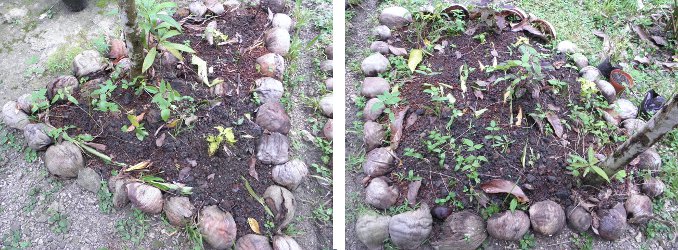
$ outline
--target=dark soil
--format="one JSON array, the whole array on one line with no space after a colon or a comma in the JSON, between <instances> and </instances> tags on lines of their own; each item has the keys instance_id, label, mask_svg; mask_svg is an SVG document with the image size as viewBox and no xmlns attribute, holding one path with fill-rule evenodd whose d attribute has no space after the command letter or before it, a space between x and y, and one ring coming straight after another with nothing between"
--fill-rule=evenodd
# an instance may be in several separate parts
<instances>
[{"instance_id":1,"label":"dark soil","mask_svg":"<svg viewBox=\"0 0 678 250\"><path fill-rule=\"evenodd\" d=\"M267 14L256 7L236 12L213 18L218 21L219 30L230 37L241 37L241 43L221 46L211 46L201 37L208 21L184 24L184 34L173 38L174 42L181 43L188 41L199 57L214 69L209 78L221 77L225 80L227 96L221 97L210 94L209 88L198 80L189 55L178 68L161 66L161 62L156 61L154 77L148 83L157 85L161 78L170 83L175 90L196 100L192 103L184 102L172 114L173 118L195 114L199 119L188 126L182 124L173 129L161 128L165 124L160 117L158 108L151 100L152 96L144 93L139 96L134 95L133 90L117 89L112 99L120 105L121 113L101 112L92 109L89 98L79 97L80 105L62 105L52 109L49 119L53 126L59 127L73 125L77 128L67 131L71 135L88 133L95 136L94 142L106 145L107 149L102 152L108 154L116 161L131 164L149 160L153 165L142 174L159 176L167 181L181 183L194 188L190 199L198 209L208 205L218 205L221 209L232 213L238 226L238 235L251 233L246 218L255 218L262 226L262 231L269 230L263 227L264 223L272 219L267 217L262 206L249 195L241 178L246 178L256 193L261 196L266 188L272 184L270 166L257 163L256 168L259 174L259 181L250 176L248 163L255 153L257 142L263 130L251 120L244 118L248 113L253 120L257 105L252 101L250 93L255 79L260 77L255 68L255 59L267 52L261 41L267 21ZM229 154L221 149L212 158L207 155L208 144L205 139L208 134L217 135L216 126L233 127L237 140L236 144L228 147ZM137 140L134 132L127 133L120 130L125 125L130 125L125 113L133 109L137 115L145 112L144 126L150 135L142 141ZM106 164L94 156L87 158L87 166L95 169L106 178L110 177L112 171L122 169ZM156 139L165 134L165 141L160 147L156 146ZM139 178L140 173L134 173Z\"/></svg>"},{"instance_id":2,"label":"dark soil","mask_svg":"<svg viewBox=\"0 0 678 250\"><path fill-rule=\"evenodd\" d=\"M521 83L523 95L514 99L512 104L503 102L503 96L511 81L501 81L482 88L474 83L479 80L492 83L494 79L504 76L503 72L486 73L480 69L479 62L487 66L492 64L493 57L491 53L494 47L498 55L498 63L510 60L520 60L521 55L518 49L512 45L522 33L504 32L500 34L481 28L475 34L486 33L486 42L482 44L471 36L463 34L457 36L442 38L457 47L447 47L443 54L437 51L425 58L423 64L439 74L430 76L416 74L405 80L400 89L404 104L400 104L401 109L409 105L408 119L416 113L417 121L403 129L403 136L396 154L401 160L390 177L399 188L401 195L397 204L403 204L406 197L409 180L398 181L397 173L406 176L410 170L424 179L417 198L418 203L436 206L435 200L445 198L451 191L457 196L445 205L460 211L462 207L452 205L455 200L465 208L480 208L477 195L470 195L481 191L479 184L497 178L509 180L520 185L532 202L551 199L565 207L572 204L573 191L582 196L596 195L599 190L582 184L567 171L569 153L581 153L597 140L590 135L580 134L574 129L565 129L564 140L551 133L546 134L528 114L536 112L538 104L544 112L551 111L574 128L577 122L570 119L568 104L580 104L580 85L576 80L578 73L576 69L562 66L566 59L564 55L553 55L541 62L546 77L538 83ZM445 93L452 93L456 100L455 108L462 111L465 115L456 119L448 130L446 126L453 112L445 105L432 102L429 94L423 91L428 88L425 83L436 85L443 83L453 88L444 87ZM426 144L430 131L438 131L455 139L455 144L463 150L452 151L449 146L442 146L447 152L443 167L439 165L437 155L428 151ZM466 157L473 155L486 157L488 161L477 169L480 180L478 184L462 170L455 170L456 158L460 155ZM493 141L484 138L488 135L507 135L513 142L504 153L500 147L492 147ZM477 69L469 74L467 81L468 90L464 96L461 91L459 68L463 65ZM511 198L504 195L488 194L491 203L498 204L501 210L507 209ZM557 79L570 85L556 94L553 88L545 82L550 79ZM469 153L461 141L465 138L484 146L479 150ZM425 160L404 156L407 147L422 154ZM539 53L550 54L551 49L546 49L534 39L529 40ZM521 163L526 144L526 162L530 161L530 155L539 155L532 165ZM617 183L611 187L616 193L623 192L624 185ZM486 130L494 120L501 130L495 131ZM516 126L517 117L522 108L522 125ZM473 112L488 109L476 119ZM475 89L482 89L482 95L474 95ZM402 37L407 36L407 31L397 33ZM382 118L381 123L388 123L388 118ZM461 57L457 58L455 51L461 52ZM599 153L607 154L610 147ZM613 197L609 202L614 203L617 199ZM549 126L545 119L544 126Z\"/></svg>"}]
</instances>

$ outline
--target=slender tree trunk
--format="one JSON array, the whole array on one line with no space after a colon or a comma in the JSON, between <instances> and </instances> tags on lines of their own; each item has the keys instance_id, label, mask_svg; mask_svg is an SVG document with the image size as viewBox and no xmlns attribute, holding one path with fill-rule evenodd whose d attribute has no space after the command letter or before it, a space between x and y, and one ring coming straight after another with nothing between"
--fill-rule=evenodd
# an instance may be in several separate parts
<instances>
[{"instance_id":1,"label":"slender tree trunk","mask_svg":"<svg viewBox=\"0 0 678 250\"><path fill-rule=\"evenodd\" d=\"M606 159L601 166L610 177L619 169L627 165L634 159L661 139L665 134L678 127L678 94L675 94L667 104L649 120L641 130L631 136L628 140L615 150L615 152Z\"/></svg>"},{"instance_id":2,"label":"slender tree trunk","mask_svg":"<svg viewBox=\"0 0 678 250\"><path fill-rule=\"evenodd\" d=\"M141 38L141 31L138 26L137 21L137 13L135 0L119 0L120 8L122 12L122 18L125 23L124 30L125 38L127 47L130 53L129 56L132 63L131 76L133 78L142 75L143 57L143 44Z\"/></svg>"}]
</instances>

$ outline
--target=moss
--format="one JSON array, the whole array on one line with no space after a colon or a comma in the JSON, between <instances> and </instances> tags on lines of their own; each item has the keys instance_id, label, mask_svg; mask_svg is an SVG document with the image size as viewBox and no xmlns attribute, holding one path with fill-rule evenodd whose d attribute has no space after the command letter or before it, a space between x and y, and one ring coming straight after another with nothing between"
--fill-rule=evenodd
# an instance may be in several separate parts
<instances>
[{"instance_id":1,"label":"moss","mask_svg":"<svg viewBox=\"0 0 678 250\"><path fill-rule=\"evenodd\" d=\"M68 72L71 68L72 63L75 57L80 53L86 49L85 47L77 44L75 46L68 43L62 45L58 48L56 52L49 56L46 62L46 68L48 73L55 74L59 74Z\"/></svg>"}]
</instances>

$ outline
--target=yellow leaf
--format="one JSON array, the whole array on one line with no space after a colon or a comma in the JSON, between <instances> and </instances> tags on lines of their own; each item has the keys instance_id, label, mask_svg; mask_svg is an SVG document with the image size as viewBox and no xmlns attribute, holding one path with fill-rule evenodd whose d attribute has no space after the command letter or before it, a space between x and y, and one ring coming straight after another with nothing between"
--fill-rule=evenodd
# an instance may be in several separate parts
<instances>
[{"instance_id":1,"label":"yellow leaf","mask_svg":"<svg viewBox=\"0 0 678 250\"><path fill-rule=\"evenodd\" d=\"M124 172L128 172L138 170L144 169L150 166L151 164L151 162L147 160L136 164L124 170Z\"/></svg>"},{"instance_id":2,"label":"yellow leaf","mask_svg":"<svg viewBox=\"0 0 678 250\"><path fill-rule=\"evenodd\" d=\"M517 116L517 120L515 125L517 126L521 126L522 124L523 111L522 106L519 106L519 111Z\"/></svg>"},{"instance_id":3,"label":"yellow leaf","mask_svg":"<svg viewBox=\"0 0 678 250\"><path fill-rule=\"evenodd\" d=\"M412 49L409 56L408 63L407 62L408 68L412 71L410 72L414 72L419 63L421 63L423 59L423 51L420 49Z\"/></svg>"},{"instance_id":4,"label":"yellow leaf","mask_svg":"<svg viewBox=\"0 0 678 250\"><path fill-rule=\"evenodd\" d=\"M169 128L173 128L177 126L180 120L178 119L175 119L171 120L171 121L167 123L166 127Z\"/></svg>"},{"instance_id":5,"label":"yellow leaf","mask_svg":"<svg viewBox=\"0 0 678 250\"><path fill-rule=\"evenodd\" d=\"M248 218L247 221L249 225L253 232L258 233L256 234L261 234L259 224L257 220L253 218Z\"/></svg>"}]
</instances>

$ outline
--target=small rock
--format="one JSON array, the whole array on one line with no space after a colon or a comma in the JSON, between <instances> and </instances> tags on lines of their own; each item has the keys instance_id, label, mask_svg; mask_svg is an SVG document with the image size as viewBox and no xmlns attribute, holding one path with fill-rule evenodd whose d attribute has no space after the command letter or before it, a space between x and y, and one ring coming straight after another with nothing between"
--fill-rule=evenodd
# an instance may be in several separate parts
<instances>
[{"instance_id":1,"label":"small rock","mask_svg":"<svg viewBox=\"0 0 678 250\"><path fill-rule=\"evenodd\" d=\"M274 28L266 32L265 38L265 42L267 50L274 53L284 56L288 53L290 48L291 42L291 38L288 30L280 28Z\"/></svg>"},{"instance_id":2,"label":"small rock","mask_svg":"<svg viewBox=\"0 0 678 250\"><path fill-rule=\"evenodd\" d=\"M269 77L275 77L278 79L282 79L285 68L285 62L283 57L277 54L273 53L268 53L256 59L257 68L262 75Z\"/></svg>"},{"instance_id":3,"label":"small rock","mask_svg":"<svg viewBox=\"0 0 678 250\"><path fill-rule=\"evenodd\" d=\"M127 195L131 203L140 210L146 213L153 214L159 214L162 210L164 201L162 197L162 192L158 188L148 185L136 182L132 182L127 184L126 185L128 191Z\"/></svg>"},{"instance_id":4,"label":"small rock","mask_svg":"<svg viewBox=\"0 0 678 250\"><path fill-rule=\"evenodd\" d=\"M625 209L630 218L628 220L629 223L636 224L644 224L648 222L653 216L652 203L649 197L644 195L633 194L626 200L625 205Z\"/></svg>"},{"instance_id":5,"label":"small rock","mask_svg":"<svg viewBox=\"0 0 678 250\"><path fill-rule=\"evenodd\" d=\"M114 195L112 196L113 204L114 208L121 208L125 206L129 201L127 194L127 187L126 189L127 179L120 175L117 175L110 178L108 184L110 192Z\"/></svg>"},{"instance_id":6,"label":"small rock","mask_svg":"<svg viewBox=\"0 0 678 250\"><path fill-rule=\"evenodd\" d=\"M261 0L260 3L261 7L265 10L269 9L274 13L282 13L286 12L287 1L285 0Z\"/></svg>"},{"instance_id":7,"label":"small rock","mask_svg":"<svg viewBox=\"0 0 678 250\"><path fill-rule=\"evenodd\" d=\"M223 4L226 10L231 11L240 8L240 1L236 0L226 0Z\"/></svg>"},{"instance_id":8,"label":"small rock","mask_svg":"<svg viewBox=\"0 0 678 250\"><path fill-rule=\"evenodd\" d=\"M557 49L559 53L570 54L574 53L578 50L577 45L572 42L568 40L564 40L557 44Z\"/></svg>"},{"instance_id":9,"label":"small rock","mask_svg":"<svg viewBox=\"0 0 678 250\"><path fill-rule=\"evenodd\" d=\"M48 83L47 88L47 93L49 100L52 100L55 95L60 91L67 93L73 94L77 92L79 85L79 81L74 77L69 75L67 76L60 76L52 82Z\"/></svg>"},{"instance_id":10,"label":"small rock","mask_svg":"<svg viewBox=\"0 0 678 250\"><path fill-rule=\"evenodd\" d=\"M389 172L394 162L394 154L390 148L386 147L377 148L368 152L366 156L366 160L363 164L364 173L369 176L373 177L377 177L382 176Z\"/></svg>"},{"instance_id":11,"label":"small rock","mask_svg":"<svg viewBox=\"0 0 678 250\"><path fill-rule=\"evenodd\" d=\"M272 27L276 28L280 28L289 31L291 31L293 23L291 18L287 15L282 13L277 13L273 16L272 23Z\"/></svg>"},{"instance_id":12,"label":"small rock","mask_svg":"<svg viewBox=\"0 0 678 250\"><path fill-rule=\"evenodd\" d=\"M410 12L406 9L398 6L388 7L384 9L381 13L379 17L379 22L384 25L388 26L389 28L394 29L400 28L409 25L412 21L412 16Z\"/></svg>"},{"instance_id":13,"label":"small rock","mask_svg":"<svg viewBox=\"0 0 678 250\"><path fill-rule=\"evenodd\" d=\"M23 94L17 99L16 104L17 108L24 112L24 113L28 114L32 113L32 107L33 107L31 94Z\"/></svg>"},{"instance_id":14,"label":"small rock","mask_svg":"<svg viewBox=\"0 0 678 250\"><path fill-rule=\"evenodd\" d=\"M373 41L370 46L370 50L373 52L383 54L381 55L386 55L390 53L389 45L385 42L381 41Z\"/></svg>"},{"instance_id":15,"label":"small rock","mask_svg":"<svg viewBox=\"0 0 678 250\"><path fill-rule=\"evenodd\" d=\"M220 15L226 12L225 11L223 4L222 4L217 0L206 0L205 3L207 9L216 15Z\"/></svg>"},{"instance_id":16,"label":"small rock","mask_svg":"<svg viewBox=\"0 0 678 250\"><path fill-rule=\"evenodd\" d=\"M324 50L325 56L326 54L327 59L332 60L333 60L333 45L331 44L327 46L326 46Z\"/></svg>"},{"instance_id":17,"label":"small rock","mask_svg":"<svg viewBox=\"0 0 678 250\"><path fill-rule=\"evenodd\" d=\"M288 190L280 186L274 185L270 185L265 191L263 195L263 199L265 200L267 205L272 211L276 220L275 224L277 228L282 229L286 227L294 218L295 211L296 207L296 202L295 198L292 193Z\"/></svg>"},{"instance_id":18,"label":"small rock","mask_svg":"<svg viewBox=\"0 0 678 250\"><path fill-rule=\"evenodd\" d=\"M382 104L380 107L375 107L374 105L379 102L381 102L378 98L373 98L369 100L368 101L363 111L363 116L366 121L373 121L377 119L383 112L385 108Z\"/></svg>"},{"instance_id":19,"label":"small rock","mask_svg":"<svg viewBox=\"0 0 678 250\"><path fill-rule=\"evenodd\" d=\"M595 67L591 66L589 66L582 68L580 71L581 77L591 82L595 82L600 79L602 75L599 69Z\"/></svg>"},{"instance_id":20,"label":"small rock","mask_svg":"<svg viewBox=\"0 0 678 250\"><path fill-rule=\"evenodd\" d=\"M383 247L383 243L389 236L389 231L388 227L391 217L374 214L364 214L359 217L356 222L356 234L359 240L369 249L380 249Z\"/></svg>"},{"instance_id":21,"label":"small rock","mask_svg":"<svg viewBox=\"0 0 678 250\"><path fill-rule=\"evenodd\" d=\"M416 204L417 196L419 192L419 190L422 184L422 180L418 180L412 182L408 184L407 200L410 205L410 206L414 207Z\"/></svg>"},{"instance_id":22,"label":"small rock","mask_svg":"<svg viewBox=\"0 0 678 250\"><path fill-rule=\"evenodd\" d=\"M262 235L254 234L248 234L241 237L236 241L235 249L240 250L273 250L273 249L267 237Z\"/></svg>"},{"instance_id":23,"label":"small rock","mask_svg":"<svg viewBox=\"0 0 678 250\"><path fill-rule=\"evenodd\" d=\"M595 83L597 87L608 102L608 103L612 103L617 100L616 91L612 85L612 84L607 81L600 79L595 82Z\"/></svg>"},{"instance_id":24,"label":"small rock","mask_svg":"<svg viewBox=\"0 0 678 250\"><path fill-rule=\"evenodd\" d=\"M582 232L586 231L590 228L592 221L592 217L590 213L583 208L579 206L570 206L566 209L567 215L568 224L573 231L578 232Z\"/></svg>"},{"instance_id":25,"label":"small rock","mask_svg":"<svg viewBox=\"0 0 678 250\"><path fill-rule=\"evenodd\" d=\"M283 134L287 134L290 130L291 126L290 119L285 110L283 106L278 102L268 102L261 105L258 109L256 117L255 122L264 129L270 132L277 132Z\"/></svg>"},{"instance_id":26,"label":"small rock","mask_svg":"<svg viewBox=\"0 0 678 250\"><path fill-rule=\"evenodd\" d=\"M80 77L86 76L92 74L102 71L106 68L107 64L106 60L95 50L86 50L81 53L74 58L73 65L74 72L75 76Z\"/></svg>"},{"instance_id":27,"label":"small rock","mask_svg":"<svg viewBox=\"0 0 678 250\"><path fill-rule=\"evenodd\" d=\"M91 168L87 167L89 168L84 168L79 170L76 182L77 184L86 190L96 194L101 187L101 182L102 178L98 173Z\"/></svg>"},{"instance_id":28,"label":"small rock","mask_svg":"<svg viewBox=\"0 0 678 250\"><path fill-rule=\"evenodd\" d=\"M284 90L282 82L270 77L263 77L255 80L255 84L257 87L255 90L261 103L274 102L279 102L279 101L283 94Z\"/></svg>"},{"instance_id":29,"label":"small rock","mask_svg":"<svg viewBox=\"0 0 678 250\"><path fill-rule=\"evenodd\" d=\"M642 186L642 191L647 195L652 198L658 197L659 196L663 193L665 188L665 184L659 179L654 177L650 177L645 179L644 180Z\"/></svg>"},{"instance_id":30,"label":"small rock","mask_svg":"<svg viewBox=\"0 0 678 250\"><path fill-rule=\"evenodd\" d=\"M166 201L163 209L168 220L172 225L180 227L185 225L193 216L196 210L196 209L191 203L188 197L171 197Z\"/></svg>"},{"instance_id":31,"label":"small rock","mask_svg":"<svg viewBox=\"0 0 678 250\"><path fill-rule=\"evenodd\" d=\"M626 212L622 203L618 203L616 206L611 209L605 209L598 211L599 223L598 228L598 232L601 237L606 240L613 241L620 239L626 231L628 225L626 222L627 217Z\"/></svg>"},{"instance_id":32,"label":"small rock","mask_svg":"<svg viewBox=\"0 0 678 250\"><path fill-rule=\"evenodd\" d=\"M649 170L655 172L659 172L661 169L662 164L660 155L658 153L654 148L649 148L638 156L637 158L638 162L638 168L644 170Z\"/></svg>"},{"instance_id":33,"label":"small rock","mask_svg":"<svg viewBox=\"0 0 678 250\"><path fill-rule=\"evenodd\" d=\"M398 188L395 186L390 186L383 179L379 178L374 178L365 189L366 194L365 199L366 203L380 209L387 209L395 204L399 196Z\"/></svg>"},{"instance_id":34,"label":"small rock","mask_svg":"<svg viewBox=\"0 0 678 250\"><path fill-rule=\"evenodd\" d=\"M207 6L201 1L196 1L189 4L189 9L191 14L195 16L200 17L204 16L207 11Z\"/></svg>"},{"instance_id":35,"label":"small rock","mask_svg":"<svg viewBox=\"0 0 678 250\"><path fill-rule=\"evenodd\" d=\"M487 221L487 230L490 236L499 240L516 241L520 240L529 229L530 225L530 220L528 216L525 212L518 210L512 212L508 211L492 215Z\"/></svg>"},{"instance_id":36,"label":"small rock","mask_svg":"<svg viewBox=\"0 0 678 250\"><path fill-rule=\"evenodd\" d=\"M268 164L277 165L283 164L289 161L289 142L288 137L284 135L279 133L272 133L270 134L263 134L260 140L260 142L257 148L257 159L264 164Z\"/></svg>"},{"instance_id":37,"label":"small rock","mask_svg":"<svg viewBox=\"0 0 678 250\"><path fill-rule=\"evenodd\" d=\"M333 95L331 94L322 97L319 103L322 113L326 116L331 118L333 114Z\"/></svg>"},{"instance_id":38,"label":"small rock","mask_svg":"<svg viewBox=\"0 0 678 250\"><path fill-rule=\"evenodd\" d=\"M529 215L532 227L535 231L544 235L548 236L552 236L558 233L564 227L566 218L563 208L558 204L550 200L543 201L537 202L530 206L529 211Z\"/></svg>"},{"instance_id":39,"label":"small rock","mask_svg":"<svg viewBox=\"0 0 678 250\"><path fill-rule=\"evenodd\" d=\"M215 204L204 208L199 219L198 227L205 241L211 246L216 249L228 249L232 247L236 239L237 227L232 215L228 212L221 211Z\"/></svg>"},{"instance_id":40,"label":"small rock","mask_svg":"<svg viewBox=\"0 0 678 250\"><path fill-rule=\"evenodd\" d=\"M389 63L388 59L379 53L374 53L363 60L361 64L361 68L366 76L375 76L386 71L389 67Z\"/></svg>"},{"instance_id":41,"label":"small rock","mask_svg":"<svg viewBox=\"0 0 678 250\"><path fill-rule=\"evenodd\" d=\"M391 32L390 28L384 25L380 25L376 27L375 27L373 31L373 33L378 39L383 41L388 40L391 36Z\"/></svg>"},{"instance_id":42,"label":"small rock","mask_svg":"<svg viewBox=\"0 0 678 250\"><path fill-rule=\"evenodd\" d=\"M362 87L361 94L367 97L372 98L376 97L379 95L384 94L384 92L388 92L390 88L388 81L386 79L379 77L366 77L363 82Z\"/></svg>"},{"instance_id":43,"label":"small rock","mask_svg":"<svg viewBox=\"0 0 678 250\"><path fill-rule=\"evenodd\" d=\"M627 130L628 134L628 135L632 135L636 133L641 130L644 125L645 127L646 122L642 120L638 119L628 119L621 122L622 126Z\"/></svg>"},{"instance_id":44,"label":"small rock","mask_svg":"<svg viewBox=\"0 0 678 250\"><path fill-rule=\"evenodd\" d=\"M432 243L435 249L476 249L484 242L487 237L485 222L480 216L467 210L454 213L447 218L443 226L442 238L437 241Z\"/></svg>"},{"instance_id":45,"label":"small rock","mask_svg":"<svg viewBox=\"0 0 678 250\"><path fill-rule=\"evenodd\" d=\"M378 123L371 121L367 121L364 125L364 140L366 148L368 152L377 147L380 146L385 137L385 131L384 126Z\"/></svg>"},{"instance_id":46,"label":"small rock","mask_svg":"<svg viewBox=\"0 0 678 250\"><path fill-rule=\"evenodd\" d=\"M398 247L405 250L412 249L418 249L428 238L432 230L432 219L428 205L424 204L419 209L399 214L392 217L389 222L389 234L392 242Z\"/></svg>"},{"instance_id":47,"label":"small rock","mask_svg":"<svg viewBox=\"0 0 678 250\"><path fill-rule=\"evenodd\" d=\"M34 150L39 151L45 150L48 146L52 144L52 138L48 134L52 128L43 123L39 123L37 124L27 124L24 128L24 137L27 143L28 147Z\"/></svg>"},{"instance_id":48,"label":"small rock","mask_svg":"<svg viewBox=\"0 0 678 250\"><path fill-rule=\"evenodd\" d=\"M587 66L589 66L588 58L582 54L581 53L577 53L571 56L577 68L581 70L582 69Z\"/></svg>"},{"instance_id":49,"label":"small rock","mask_svg":"<svg viewBox=\"0 0 678 250\"><path fill-rule=\"evenodd\" d=\"M435 206L431 211L432 216L437 219L442 220L446 220L448 216L449 216L454 212L453 209L447 206Z\"/></svg>"},{"instance_id":50,"label":"small rock","mask_svg":"<svg viewBox=\"0 0 678 250\"><path fill-rule=\"evenodd\" d=\"M64 142L50 146L47 150L44 157L45 165L52 174L62 177L69 178L77 177L79 170L84 168L84 162L80 148L76 145L68 141L64 141Z\"/></svg>"},{"instance_id":51,"label":"small rock","mask_svg":"<svg viewBox=\"0 0 678 250\"><path fill-rule=\"evenodd\" d=\"M330 76L334 75L333 74L333 60L326 60L321 63L320 64L320 69L326 74Z\"/></svg>"},{"instance_id":52,"label":"small rock","mask_svg":"<svg viewBox=\"0 0 678 250\"><path fill-rule=\"evenodd\" d=\"M13 101L8 101L3 107L2 114L3 118L3 122L8 126L12 128L19 129L24 129L29 123L28 115L22 111L17 107L17 103Z\"/></svg>"},{"instance_id":53,"label":"small rock","mask_svg":"<svg viewBox=\"0 0 678 250\"><path fill-rule=\"evenodd\" d=\"M326 122L324 127L323 128L323 136L330 141L333 140L333 119L328 119Z\"/></svg>"},{"instance_id":54,"label":"small rock","mask_svg":"<svg viewBox=\"0 0 678 250\"><path fill-rule=\"evenodd\" d=\"M325 85L327 90L329 91L333 91L333 79L334 78L330 77L329 78L325 80Z\"/></svg>"},{"instance_id":55,"label":"small rock","mask_svg":"<svg viewBox=\"0 0 678 250\"><path fill-rule=\"evenodd\" d=\"M308 174L308 168L304 162L298 159L294 159L282 165L277 165L273 168L272 173L272 177L274 182L291 190L295 190L299 186L303 180Z\"/></svg>"},{"instance_id":56,"label":"small rock","mask_svg":"<svg viewBox=\"0 0 678 250\"><path fill-rule=\"evenodd\" d=\"M276 250L303 250L299 244L292 238L288 236L284 235L277 235L273 237L273 248Z\"/></svg>"}]
</instances>

